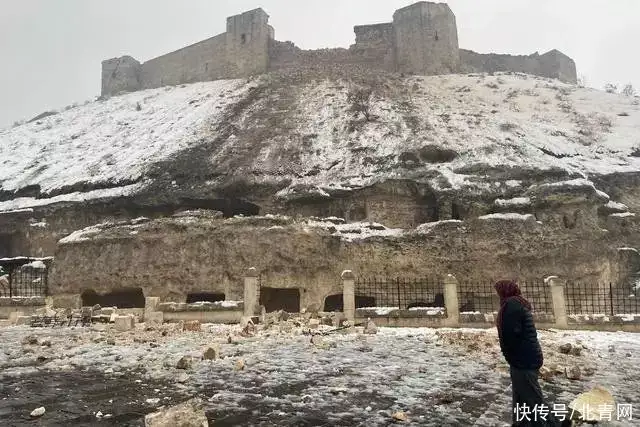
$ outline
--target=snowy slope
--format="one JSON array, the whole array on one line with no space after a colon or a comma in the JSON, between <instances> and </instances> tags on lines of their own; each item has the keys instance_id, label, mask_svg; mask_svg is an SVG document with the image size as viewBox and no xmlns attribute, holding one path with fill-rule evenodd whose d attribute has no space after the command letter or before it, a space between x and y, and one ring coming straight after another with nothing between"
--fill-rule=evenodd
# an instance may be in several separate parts
<instances>
[{"instance_id":1,"label":"snowy slope","mask_svg":"<svg viewBox=\"0 0 640 427\"><path fill-rule=\"evenodd\" d=\"M374 100L373 111L380 119L364 125L361 131L350 133L346 130L351 119L348 112L347 89L337 90L332 82L309 86L300 102L301 134L318 135L303 153L303 167L307 172L315 169L321 172L296 181L327 188L336 183L343 185L367 185L379 179L381 170L390 177L420 176L426 170L434 171L447 180L433 179L434 186L458 188L479 184L470 182L462 169L475 165L490 167L521 167L544 170L558 168L586 177L593 174L636 171L640 169L640 159L629 155L640 145L640 107L637 99L586 89L525 75L481 76L453 76L417 77L408 80L409 93ZM419 158L421 149L435 147L454 150L458 155L452 162L430 163ZM384 159L382 165L370 159ZM418 165L410 163L416 156ZM402 161L403 154L410 162ZM336 165L329 169L325 165Z\"/></svg>"},{"instance_id":2,"label":"snowy slope","mask_svg":"<svg viewBox=\"0 0 640 427\"><path fill-rule=\"evenodd\" d=\"M328 198L334 190L358 188L389 179L412 179L428 183L437 190L462 189L481 192L500 186L516 188L521 184L519 176L498 181L486 170L563 170L567 177L589 179L592 175L640 171L640 107L638 99L582 88L528 75L511 74L507 75L457 75L400 78L387 76L373 85L376 92L370 107L375 118L369 122L354 117L347 98L352 82L331 79L274 84L267 75L248 84L242 81L218 81L143 91L88 104L32 123L0 132L0 190L11 191L38 184L43 194L61 194L60 199L81 200L88 197L86 193L65 194L77 190L77 183L95 183L127 195L145 186L145 173L152 164L220 135L212 135L212 128L222 120L229 120L236 131L223 137L210 151L210 168L268 183L290 179L290 186L279 191L276 197L287 198L308 194ZM0 202L0 210L23 208L48 202L44 200L23 199ZM267 88L244 103L235 115L223 117L224 107L234 107L247 98L249 86ZM90 197L104 197L98 189ZM220 183L208 180L206 184L213 187Z\"/></svg>"},{"instance_id":3,"label":"snowy slope","mask_svg":"<svg viewBox=\"0 0 640 427\"><path fill-rule=\"evenodd\" d=\"M46 193L82 182L93 183L113 183L138 181L149 165L195 143L202 136L204 125L208 122L215 122L225 106L236 101L246 88L243 80L222 80L179 87L169 87L133 93L100 101L92 102L28 124L0 131L0 183L3 190L16 190L31 185L39 185L42 192Z\"/></svg>"}]
</instances>

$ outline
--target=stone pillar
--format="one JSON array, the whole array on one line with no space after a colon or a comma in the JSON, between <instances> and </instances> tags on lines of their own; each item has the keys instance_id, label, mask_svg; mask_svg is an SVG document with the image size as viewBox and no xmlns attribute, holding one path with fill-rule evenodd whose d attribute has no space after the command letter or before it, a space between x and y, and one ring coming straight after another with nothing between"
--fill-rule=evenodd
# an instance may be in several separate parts
<instances>
[{"instance_id":1,"label":"stone pillar","mask_svg":"<svg viewBox=\"0 0 640 427\"><path fill-rule=\"evenodd\" d=\"M252 267L247 270L244 279L244 316L251 317L258 314L259 300L259 288L258 273L256 269Z\"/></svg>"},{"instance_id":2,"label":"stone pillar","mask_svg":"<svg viewBox=\"0 0 640 427\"><path fill-rule=\"evenodd\" d=\"M447 326L458 326L460 321L458 293L458 282L455 276L448 274L444 280L444 297L447 316L446 323Z\"/></svg>"},{"instance_id":3,"label":"stone pillar","mask_svg":"<svg viewBox=\"0 0 640 427\"><path fill-rule=\"evenodd\" d=\"M154 313L158 311L158 307L160 303L160 298L158 297L145 297L145 298L144 321L147 322L148 318L151 318L155 315L151 314Z\"/></svg>"},{"instance_id":4,"label":"stone pillar","mask_svg":"<svg viewBox=\"0 0 640 427\"><path fill-rule=\"evenodd\" d=\"M341 276L343 284L343 311L346 319L350 322L351 326L355 325L355 276L352 271L346 270L342 272Z\"/></svg>"},{"instance_id":5,"label":"stone pillar","mask_svg":"<svg viewBox=\"0 0 640 427\"><path fill-rule=\"evenodd\" d=\"M554 311L555 325L560 328L568 328L568 322L565 298L565 283L556 276L552 276L545 279L545 284L550 286L550 290L553 308Z\"/></svg>"}]
</instances>

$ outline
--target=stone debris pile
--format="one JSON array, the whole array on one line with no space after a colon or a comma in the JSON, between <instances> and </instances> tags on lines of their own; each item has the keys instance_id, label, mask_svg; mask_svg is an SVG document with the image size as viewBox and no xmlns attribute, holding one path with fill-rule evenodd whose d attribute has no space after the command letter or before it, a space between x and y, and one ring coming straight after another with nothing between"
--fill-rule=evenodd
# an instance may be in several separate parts
<instances>
[{"instance_id":1,"label":"stone debris pile","mask_svg":"<svg viewBox=\"0 0 640 427\"><path fill-rule=\"evenodd\" d=\"M202 408L202 403L199 399L194 399L169 408L162 408L160 411L149 414L145 416L145 427L208 427L209 423L204 410Z\"/></svg>"}]
</instances>

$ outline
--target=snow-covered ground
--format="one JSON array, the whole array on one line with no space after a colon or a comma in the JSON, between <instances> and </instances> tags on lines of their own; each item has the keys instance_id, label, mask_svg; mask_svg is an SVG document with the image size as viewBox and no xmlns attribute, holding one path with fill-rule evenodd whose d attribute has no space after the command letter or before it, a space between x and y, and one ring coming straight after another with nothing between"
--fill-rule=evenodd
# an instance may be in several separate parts
<instances>
[{"instance_id":1,"label":"snow-covered ground","mask_svg":"<svg viewBox=\"0 0 640 427\"><path fill-rule=\"evenodd\" d=\"M139 389L134 397L105 390L100 405L83 408L90 420L98 411L118 417L117 410L107 400L122 404L123 399L134 400L148 412L159 406L197 395L206 401L208 416L224 425L307 425L311 424L384 426L390 424L393 412L404 411L409 419L406 425L458 426L469 425L496 426L509 425L510 390L507 369L500 355L494 330L381 329L377 335L333 333L315 344L289 321L259 331L256 336L241 338L239 326L204 325L203 332L179 332L166 324L160 330L147 331L140 325L138 331L118 333L102 326L91 329L36 329L17 327L0 329L3 351L0 355L0 376L6 384L36 376L44 383L62 373L70 377L91 371L101 373L106 383L128 380ZM636 334L624 333L540 331L546 363L594 368L594 375L574 382L558 375L552 382L542 382L549 403L568 403L578 394L598 384L610 390L618 403L638 404L640 400L640 340ZM567 342L585 347L579 357L559 353L558 346ZM0 419L20 393L6 390L0 404ZM215 360L200 360L205 349L214 344L219 345L222 358ZM176 370L177 361L186 354L194 357L193 369ZM30 334L36 335L40 343L50 339L51 346L20 344ZM52 417L60 403L55 398L43 404ZM243 370L234 369L241 358L246 363ZM604 425L634 425L625 420ZM62 389L59 400L67 400Z\"/></svg>"}]
</instances>

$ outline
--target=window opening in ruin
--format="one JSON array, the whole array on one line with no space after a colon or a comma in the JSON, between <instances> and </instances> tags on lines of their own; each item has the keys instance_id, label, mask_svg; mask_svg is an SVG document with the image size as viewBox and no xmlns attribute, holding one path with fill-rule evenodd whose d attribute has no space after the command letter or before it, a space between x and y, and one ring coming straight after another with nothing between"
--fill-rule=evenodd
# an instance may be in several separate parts
<instances>
[{"instance_id":1,"label":"window opening in ruin","mask_svg":"<svg viewBox=\"0 0 640 427\"><path fill-rule=\"evenodd\" d=\"M271 288L265 287L261 287L260 292L260 305L265 307L266 312L272 312L282 310L291 313L298 313L300 310L300 290L298 289Z\"/></svg>"},{"instance_id":2,"label":"window opening in ruin","mask_svg":"<svg viewBox=\"0 0 640 427\"><path fill-rule=\"evenodd\" d=\"M242 34L241 37L241 42L242 44L246 44L247 38L246 34Z\"/></svg>"},{"instance_id":3,"label":"window opening in ruin","mask_svg":"<svg viewBox=\"0 0 640 427\"><path fill-rule=\"evenodd\" d=\"M208 72L208 63L205 63L205 72Z\"/></svg>"},{"instance_id":4,"label":"window opening in ruin","mask_svg":"<svg viewBox=\"0 0 640 427\"><path fill-rule=\"evenodd\" d=\"M376 307L376 301L375 297L364 296L360 295L356 295L355 298L355 307L356 309L361 308L365 308Z\"/></svg>"},{"instance_id":5,"label":"window opening in ruin","mask_svg":"<svg viewBox=\"0 0 640 427\"><path fill-rule=\"evenodd\" d=\"M121 289L116 289L103 294L96 293L93 289L86 290L81 294L82 306L93 306L97 304L103 307L134 308L145 308L145 299L142 288L123 288Z\"/></svg>"},{"instance_id":6,"label":"window opening in ruin","mask_svg":"<svg viewBox=\"0 0 640 427\"><path fill-rule=\"evenodd\" d=\"M216 293L200 292L198 293L191 293L187 294L186 303L205 302L214 302L225 301L225 293Z\"/></svg>"},{"instance_id":7,"label":"window opening in ruin","mask_svg":"<svg viewBox=\"0 0 640 427\"><path fill-rule=\"evenodd\" d=\"M435 40L438 41L439 39L438 33L436 30L435 35Z\"/></svg>"},{"instance_id":8,"label":"window opening in ruin","mask_svg":"<svg viewBox=\"0 0 640 427\"><path fill-rule=\"evenodd\" d=\"M324 305L324 312L343 312L343 294L335 294L326 297Z\"/></svg>"}]
</instances>

